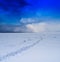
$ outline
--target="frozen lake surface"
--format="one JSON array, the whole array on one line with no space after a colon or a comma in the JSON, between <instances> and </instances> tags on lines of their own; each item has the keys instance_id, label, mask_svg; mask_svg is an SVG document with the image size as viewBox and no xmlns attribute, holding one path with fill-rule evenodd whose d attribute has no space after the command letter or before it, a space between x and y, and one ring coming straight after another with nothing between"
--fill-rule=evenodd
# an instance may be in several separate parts
<instances>
[{"instance_id":1,"label":"frozen lake surface","mask_svg":"<svg viewBox=\"0 0 60 62\"><path fill-rule=\"evenodd\" d=\"M0 62L60 62L60 32L45 32L43 33L0 33Z\"/></svg>"}]
</instances>

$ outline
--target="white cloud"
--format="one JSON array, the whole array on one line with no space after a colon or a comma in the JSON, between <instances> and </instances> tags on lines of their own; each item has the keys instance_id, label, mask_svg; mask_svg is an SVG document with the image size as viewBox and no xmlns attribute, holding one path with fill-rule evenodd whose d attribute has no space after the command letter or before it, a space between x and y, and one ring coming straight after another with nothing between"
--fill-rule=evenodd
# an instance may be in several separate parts
<instances>
[{"instance_id":1,"label":"white cloud","mask_svg":"<svg viewBox=\"0 0 60 62\"><path fill-rule=\"evenodd\" d=\"M22 18L21 21L21 23L24 23L21 25L16 25L12 26L6 25L2 24L4 25L0 25L0 32L21 32L25 33L32 32L38 32L36 33L43 32L58 32L59 31L60 33L60 22L55 22L53 21L57 21L52 19L47 19L49 21L45 21L46 19L45 20L41 21L40 20L39 18ZM38 22L39 20L40 22ZM50 20L51 20L51 21L50 22Z\"/></svg>"},{"instance_id":2,"label":"white cloud","mask_svg":"<svg viewBox=\"0 0 60 62\"><path fill-rule=\"evenodd\" d=\"M60 23L56 23L50 22L52 23L43 22L39 22L41 23L37 23L27 24L26 27L28 32L38 32L36 33L41 32L60 32Z\"/></svg>"},{"instance_id":3,"label":"white cloud","mask_svg":"<svg viewBox=\"0 0 60 62\"><path fill-rule=\"evenodd\" d=\"M58 22L56 22L56 21L59 21L55 19L51 19L50 17L49 19L44 18L42 19L42 22L40 21L40 18L23 18L20 20L20 22L25 24L25 32L56 32L56 31L60 31L60 22L58 23ZM40 22L39 21L40 21ZM55 22L54 22L55 21Z\"/></svg>"},{"instance_id":4,"label":"white cloud","mask_svg":"<svg viewBox=\"0 0 60 62\"><path fill-rule=\"evenodd\" d=\"M38 19L36 18L23 18L19 21L22 23L26 24L38 22Z\"/></svg>"},{"instance_id":5,"label":"white cloud","mask_svg":"<svg viewBox=\"0 0 60 62\"><path fill-rule=\"evenodd\" d=\"M54 32L58 32L59 31L60 33L60 23L48 23L46 29L47 27L47 31Z\"/></svg>"},{"instance_id":6,"label":"white cloud","mask_svg":"<svg viewBox=\"0 0 60 62\"><path fill-rule=\"evenodd\" d=\"M48 24L41 22L43 23L39 23L27 24L26 26L29 31L34 32L42 32L46 30L46 25Z\"/></svg>"}]
</instances>

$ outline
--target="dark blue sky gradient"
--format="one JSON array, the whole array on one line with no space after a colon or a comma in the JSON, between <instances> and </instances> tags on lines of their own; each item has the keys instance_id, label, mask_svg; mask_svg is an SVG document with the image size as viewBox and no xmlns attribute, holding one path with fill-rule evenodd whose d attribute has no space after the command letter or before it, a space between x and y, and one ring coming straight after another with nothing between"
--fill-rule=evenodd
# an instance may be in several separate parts
<instances>
[{"instance_id":1,"label":"dark blue sky gradient","mask_svg":"<svg viewBox=\"0 0 60 62\"><path fill-rule=\"evenodd\" d=\"M53 18L57 19L55 18L60 19L60 0L0 0L0 25L1 23L12 24L16 24L20 23L20 19L23 18L27 18L38 17L36 13L37 13L41 16L40 17L44 18L47 17L48 18L49 17Z\"/></svg>"}]
</instances>

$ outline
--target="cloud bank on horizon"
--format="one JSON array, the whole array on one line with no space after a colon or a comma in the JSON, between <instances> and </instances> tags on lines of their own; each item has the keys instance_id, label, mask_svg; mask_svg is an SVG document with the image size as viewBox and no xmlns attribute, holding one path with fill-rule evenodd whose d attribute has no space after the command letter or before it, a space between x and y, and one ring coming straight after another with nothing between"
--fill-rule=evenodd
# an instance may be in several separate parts
<instances>
[{"instance_id":1,"label":"cloud bank on horizon","mask_svg":"<svg viewBox=\"0 0 60 62\"><path fill-rule=\"evenodd\" d=\"M17 33L30 33L31 31L32 33L38 33L38 32L60 32L60 23L56 22L55 24L54 22L39 22L39 23L38 22L34 22L36 19L32 19L32 18L30 19L30 18L26 18L26 19L25 18L21 19L22 21L21 22L24 25L5 25L3 24L3 25L0 25L1 28L0 28L0 32L3 32L4 33L5 32L5 33L11 33L12 32L12 33L16 33L17 32ZM25 21L25 20L27 20ZM33 23L32 23L33 22Z\"/></svg>"},{"instance_id":2,"label":"cloud bank on horizon","mask_svg":"<svg viewBox=\"0 0 60 62\"><path fill-rule=\"evenodd\" d=\"M44 31L49 32L55 32L53 31L57 32L60 32L60 1L58 0L53 1L55 0L41 0L43 1L37 0L21 0L23 1L19 0L8 0L10 1L6 0L0 0L0 32L3 33L3 32L7 33L14 32L12 33L18 32L22 33L33 32L46 32Z\"/></svg>"}]
</instances>

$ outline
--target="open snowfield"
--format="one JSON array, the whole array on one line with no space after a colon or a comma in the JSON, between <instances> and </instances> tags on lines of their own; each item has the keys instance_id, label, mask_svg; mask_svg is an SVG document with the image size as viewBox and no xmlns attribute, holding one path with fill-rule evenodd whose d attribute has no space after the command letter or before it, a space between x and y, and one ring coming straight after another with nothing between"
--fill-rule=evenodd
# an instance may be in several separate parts
<instances>
[{"instance_id":1,"label":"open snowfield","mask_svg":"<svg viewBox=\"0 0 60 62\"><path fill-rule=\"evenodd\" d=\"M60 32L46 32L44 33L0 33L0 62L60 62Z\"/></svg>"}]
</instances>

